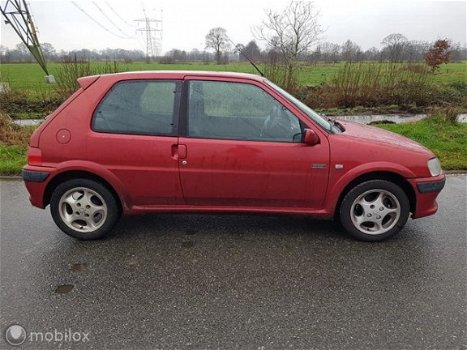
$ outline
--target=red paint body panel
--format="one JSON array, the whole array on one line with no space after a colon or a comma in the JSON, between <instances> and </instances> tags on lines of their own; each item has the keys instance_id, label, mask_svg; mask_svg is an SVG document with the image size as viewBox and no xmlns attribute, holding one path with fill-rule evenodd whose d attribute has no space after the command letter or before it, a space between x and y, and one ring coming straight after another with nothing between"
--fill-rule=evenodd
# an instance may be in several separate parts
<instances>
[{"instance_id":1,"label":"red paint body panel","mask_svg":"<svg viewBox=\"0 0 467 350\"><path fill-rule=\"evenodd\" d=\"M413 218L434 214L437 208L436 199L439 192L420 193L417 188L418 182L443 180L445 175L431 177L426 162L435 156L430 151L412 141L384 130L342 121L346 131L340 133L328 133L313 122L293 104L264 82L264 78L248 74L201 72L135 72L80 78L80 89L46 119L31 138L29 152L31 159L25 170L49 173L43 182L26 181L32 204L43 209L47 204L44 197L47 186L57 175L72 171L83 171L101 178L109 184L118 195L125 213L184 211L287 213L312 214L327 218L333 217L339 199L346 187L357 178L366 174L380 172L396 174L407 181L414 190L416 206ZM279 101L319 137L320 143L310 147L302 143L291 143L191 138L181 133L175 136L126 135L95 132L91 130L92 115L98 104L113 85L122 80L208 80L238 82L252 84L259 87ZM62 130L69 130L70 136L66 143L60 143L56 133Z\"/></svg>"},{"instance_id":2,"label":"red paint body panel","mask_svg":"<svg viewBox=\"0 0 467 350\"><path fill-rule=\"evenodd\" d=\"M178 171L178 163L172 156L172 146L177 144L177 137L165 137L134 135L107 134L90 132L87 138L87 148L91 150L97 149L101 152L88 152L87 159L93 163L101 164L125 184L126 190L132 199L132 205L142 206L147 205L168 205L183 204L183 200Z\"/></svg>"},{"instance_id":3,"label":"red paint body panel","mask_svg":"<svg viewBox=\"0 0 467 350\"><path fill-rule=\"evenodd\" d=\"M300 143L283 143L225 140L209 140L203 139L181 138L180 142L187 145L189 152L186 165L180 164L180 176L186 204L191 205L216 206L224 205L235 206L272 208L279 207L320 208L325 197L327 182L329 151L327 141L323 138L323 143L312 148ZM312 169L312 163L319 163L326 166L321 169Z\"/></svg>"}]
</instances>

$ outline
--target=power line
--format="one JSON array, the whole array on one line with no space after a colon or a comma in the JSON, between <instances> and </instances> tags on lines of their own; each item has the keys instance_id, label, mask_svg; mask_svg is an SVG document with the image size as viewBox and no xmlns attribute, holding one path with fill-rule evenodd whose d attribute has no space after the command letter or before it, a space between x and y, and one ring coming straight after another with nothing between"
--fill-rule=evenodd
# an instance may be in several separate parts
<instances>
[{"instance_id":1,"label":"power line","mask_svg":"<svg viewBox=\"0 0 467 350\"><path fill-rule=\"evenodd\" d=\"M130 27L135 31L134 35L131 36L131 38L136 38L136 40L138 40L141 45L145 46L145 44L143 40L137 33L135 25L132 23L130 23L120 16L118 12L106 1L105 3L107 7L111 10L116 17L117 17L129 27Z\"/></svg>"},{"instance_id":2,"label":"power line","mask_svg":"<svg viewBox=\"0 0 467 350\"><path fill-rule=\"evenodd\" d=\"M131 38L131 37L121 30L107 15L95 1L93 1L93 3L95 6L109 22L122 34L128 38L128 39Z\"/></svg>"},{"instance_id":3,"label":"power line","mask_svg":"<svg viewBox=\"0 0 467 350\"><path fill-rule=\"evenodd\" d=\"M118 12L116 12L114 8L106 1L105 3L110 9L119 19L130 27L135 28L133 24L128 22L119 15Z\"/></svg>"},{"instance_id":4,"label":"power line","mask_svg":"<svg viewBox=\"0 0 467 350\"><path fill-rule=\"evenodd\" d=\"M96 24L104 30L109 33L119 38L123 39L127 39L127 38L115 33L107 28L98 21L96 20L91 16L74 1L72 1L73 5L77 8L90 19Z\"/></svg>"}]
</instances>

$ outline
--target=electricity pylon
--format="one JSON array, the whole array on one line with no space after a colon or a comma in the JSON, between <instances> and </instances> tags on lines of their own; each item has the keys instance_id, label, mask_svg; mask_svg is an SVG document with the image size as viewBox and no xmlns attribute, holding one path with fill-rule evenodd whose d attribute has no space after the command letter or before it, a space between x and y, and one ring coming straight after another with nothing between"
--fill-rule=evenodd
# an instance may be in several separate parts
<instances>
[{"instance_id":1,"label":"electricity pylon","mask_svg":"<svg viewBox=\"0 0 467 350\"><path fill-rule=\"evenodd\" d=\"M35 25L34 25L32 17L25 0L7 0L2 8L0 6L0 11L5 19L5 23L11 25L17 34L39 64L48 77L49 75L47 68L46 60L44 56L39 42Z\"/></svg>"},{"instance_id":2,"label":"electricity pylon","mask_svg":"<svg viewBox=\"0 0 467 350\"><path fill-rule=\"evenodd\" d=\"M146 33L146 59L149 64L151 57L159 53L160 46L159 42L161 38L162 34L162 30L161 28L162 24L162 20L157 19L153 18L149 18L146 14L146 12L143 7L144 18L133 20L139 22L143 22L144 26L143 28L137 29L137 31L144 32ZM154 26L151 25L154 24Z\"/></svg>"}]
</instances>

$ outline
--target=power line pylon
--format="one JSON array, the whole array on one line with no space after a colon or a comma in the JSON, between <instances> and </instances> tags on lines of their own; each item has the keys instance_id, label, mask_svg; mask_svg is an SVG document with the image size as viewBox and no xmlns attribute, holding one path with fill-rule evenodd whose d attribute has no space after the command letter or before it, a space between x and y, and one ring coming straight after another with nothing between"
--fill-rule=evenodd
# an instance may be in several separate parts
<instances>
[{"instance_id":1,"label":"power line pylon","mask_svg":"<svg viewBox=\"0 0 467 350\"><path fill-rule=\"evenodd\" d=\"M37 34L37 31L30 12L25 0L7 0L3 7L0 7L0 11L5 19L5 23L11 25L11 26L39 64L48 77L49 75L45 57L44 57Z\"/></svg>"},{"instance_id":2,"label":"power line pylon","mask_svg":"<svg viewBox=\"0 0 467 350\"><path fill-rule=\"evenodd\" d=\"M146 15L146 12L143 7L144 18L139 19L135 19L134 21L143 23L144 27L137 29L137 31L146 33L146 60L148 64L150 62L151 58L159 54L161 49L162 29L162 19L150 18Z\"/></svg>"}]
</instances>

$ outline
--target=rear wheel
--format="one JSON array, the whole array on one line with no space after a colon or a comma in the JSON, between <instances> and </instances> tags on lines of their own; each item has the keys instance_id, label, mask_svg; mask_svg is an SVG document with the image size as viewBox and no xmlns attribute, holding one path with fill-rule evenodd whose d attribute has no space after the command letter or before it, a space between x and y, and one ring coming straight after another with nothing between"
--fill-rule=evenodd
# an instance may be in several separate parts
<instances>
[{"instance_id":1,"label":"rear wheel","mask_svg":"<svg viewBox=\"0 0 467 350\"><path fill-rule=\"evenodd\" d=\"M59 228L68 235L81 240L91 240L101 238L108 234L119 218L119 208L116 200L111 192L104 186L100 183L89 179L73 179L58 185L52 195L50 203L50 208L53 219Z\"/></svg>"},{"instance_id":2,"label":"rear wheel","mask_svg":"<svg viewBox=\"0 0 467 350\"><path fill-rule=\"evenodd\" d=\"M339 213L340 221L349 234L360 240L371 241L381 241L397 233L405 224L408 218L410 211L409 201L404 191L397 185L391 182L384 180L370 180L357 185L351 189L345 196L342 202Z\"/></svg>"}]
</instances>

